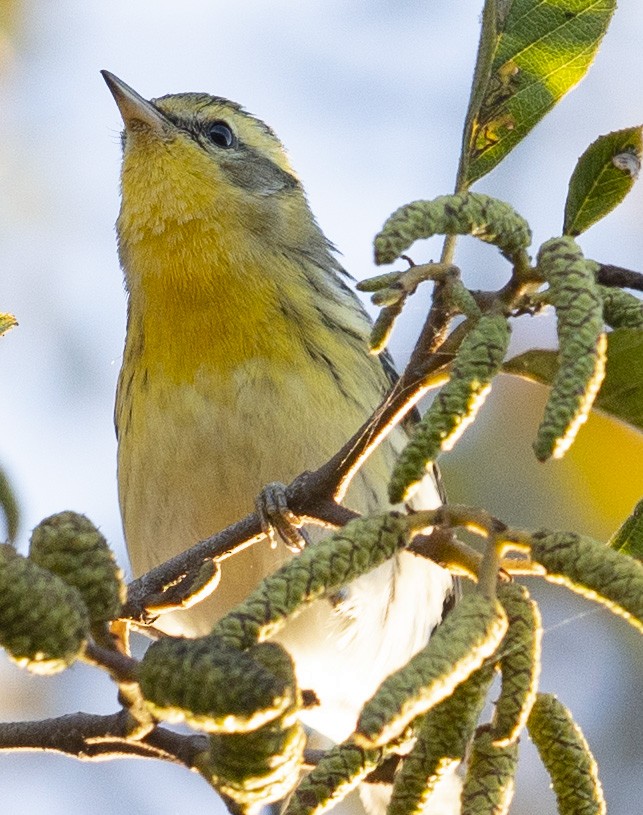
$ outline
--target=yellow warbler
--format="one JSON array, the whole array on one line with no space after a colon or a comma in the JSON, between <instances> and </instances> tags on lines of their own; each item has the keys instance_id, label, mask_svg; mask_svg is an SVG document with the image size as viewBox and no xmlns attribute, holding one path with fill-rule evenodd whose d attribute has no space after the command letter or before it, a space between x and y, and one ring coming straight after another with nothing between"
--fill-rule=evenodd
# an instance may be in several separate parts
<instances>
[{"instance_id":1,"label":"yellow warbler","mask_svg":"<svg viewBox=\"0 0 643 815\"><path fill-rule=\"evenodd\" d=\"M387 361L368 354L369 319L346 284L347 278L309 209L303 189L272 129L231 101L201 93L182 93L147 101L111 73L102 72L123 117L122 204L117 224L119 253L129 297L126 342L116 401L119 494L125 536L135 576L144 572L250 512L257 495L268 482L288 482L299 473L319 466L351 436L379 403L393 381ZM453 588L449 574L433 563L406 552L351 584L340 596L317 602L286 629L281 639L294 656L301 687L314 688L322 704L306 714L308 723L337 741L352 731L361 705L385 677L425 643ZM221 584L209 599L188 611L163 615L157 624L172 634L202 635L265 576L294 555L283 545L272 547L265 539L224 562ZM386 481L406 433L398 429L368 461L347 492L347 505L365 514L386 506ZM428 475L415 503L430 508L440 503L436 482Z\"/></svg>"}]
</instances>

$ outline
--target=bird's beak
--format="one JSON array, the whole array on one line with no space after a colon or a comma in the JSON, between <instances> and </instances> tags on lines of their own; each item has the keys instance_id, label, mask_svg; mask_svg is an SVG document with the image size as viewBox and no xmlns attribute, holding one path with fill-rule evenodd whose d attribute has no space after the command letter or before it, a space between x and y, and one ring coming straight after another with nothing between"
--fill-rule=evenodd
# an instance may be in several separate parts
<instances>
[{"instance_id":1,"label":"bird's beak","mask_svg":"<svg viewBox=\"0 0 643 815\"><path fill-rule=\"evenodd\" d=\"M129 86L113 74L106 70L102 70L101 73L109 88L115 100L127 129L138 126L143 125L159 135L167 133L170 123L152 103L145 99Z\"/></svg>"}]
</instances>

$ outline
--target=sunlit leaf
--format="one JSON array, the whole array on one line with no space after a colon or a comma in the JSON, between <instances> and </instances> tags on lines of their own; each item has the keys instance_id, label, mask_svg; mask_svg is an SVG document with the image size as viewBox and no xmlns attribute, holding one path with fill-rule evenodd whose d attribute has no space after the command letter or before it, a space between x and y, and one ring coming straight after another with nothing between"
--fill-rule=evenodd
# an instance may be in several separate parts
<instances>
[{"instance_id":1,"label":"sunlit leaf","mask_svg":"<svg viewBox=\"0 0 643 815\"><path fill-rule=\"evenodd\" d=\"M565 210L563 234L576 236L587 229L594 223L607 214L619 204L632 187L639 173L642 156L642 141L643 129L639 126L613 132L600 137L588 147L579 159L570 180Z\"/></svg>"},{"instance_id":2,"label":"sunlit leaf","mask_svg":"<svg viewBox=\"0 0 643 815\"><path fill-rule=\"evenodd\" d=\"M605 379L594 403L594 407L643 431L643 331L634 329L619 329L608 334L607 366ZM542 384L551 385L558 367L558 352L549 350L533 349L505 362L502 371Z\"/></svg>"},{"instance_id":3,"label":"sunlit leaf","mask_svg":"<svg viewBox=\"0 0 643 815\"><path fill-rule=\"evenodd\" d=\"M467 132L468 169L463 180L466 186L489 172L512 150L537 123L584 75L591 64L616 7L616 0L514 0L507 12L496 14L496 43L483 94L476 88L471 98L477 105L476 111L470 108ZM505 11L508 4L500 4Z\"/></svg>"},{"instance_id":4,"label":"sunlit leaf","mask_svg":"<svg viewBox=\"0 0 643 815\"><path fill-rule=\"evenodd\" d=\"M18 324L16 319L13 314L8 313L4 313L0 312L0 335L1 335Z\"/></svg>"}]
</instances>

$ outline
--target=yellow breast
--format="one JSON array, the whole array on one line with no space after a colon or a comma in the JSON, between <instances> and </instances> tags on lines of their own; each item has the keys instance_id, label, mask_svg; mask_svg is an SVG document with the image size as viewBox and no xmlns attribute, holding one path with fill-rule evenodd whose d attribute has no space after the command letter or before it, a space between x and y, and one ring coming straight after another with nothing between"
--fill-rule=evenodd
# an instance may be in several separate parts
<instances>
[{"instance_id":1,"label":"yellow breast","mask_svg":"<svg viewBox=\"0 0 643 815\"><path fill-rule=\"evenodd\" d=\"M308 284L311 271L283 254L261 252L252 242L230 247L230 231L222 246L219 231L211 229L207 220L197 219L172 227L175 252L167 256L168 236L165 231L147 233L127 247L130 296L127 339L116 408L119 437L119 488L124 527L134 571L138 575L252 511L257 494L268 481L289 481L299 472L319 466L359 427L381 398L388 383L378 363L367 355L366 342L367 320L356 310L342 309L341 321L334 318L338 302L318 303L318 293ZM260 578L288 555L259 544L245 555L247 562L240 571L247 579L223 583L216 596L218 615L243 597ZM379 454L369 469L380 500L391 454ZM356 508L366 510L377 503L371 489L357 490L352 497ZM199 608L204 619L212 612Z\"/></svg>"}]
</instances>

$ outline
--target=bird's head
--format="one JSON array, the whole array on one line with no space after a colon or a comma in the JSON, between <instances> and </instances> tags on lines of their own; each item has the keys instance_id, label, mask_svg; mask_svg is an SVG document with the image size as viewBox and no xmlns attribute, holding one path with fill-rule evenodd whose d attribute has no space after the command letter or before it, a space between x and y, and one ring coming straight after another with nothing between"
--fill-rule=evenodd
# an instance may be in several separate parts
<instances>
[{"instance_id":1,"label":"bird's head","mask_svg":"<svg viewBox=\"0 0 643 815\"><path fill-rule=\"evenodd\" d=\"M150 234L160 234L191 221L200 220L216 229L218 223L231 238L238 228L248 234L271 236L273 240L287 239L295 224L301 226L312 221L301 186L290 165L281 143L268 126L229 100L203 93L187 93L168 95L148 101L111 73L103 71L103 76L118 105L124 124L123 138L122 205L119 226L120 239L132 244ZM304 237L291 234L293 239Z\"/></svg>"}]
</instances>

